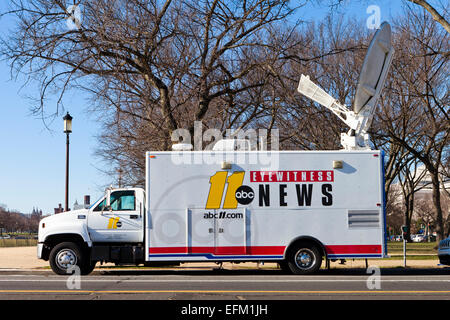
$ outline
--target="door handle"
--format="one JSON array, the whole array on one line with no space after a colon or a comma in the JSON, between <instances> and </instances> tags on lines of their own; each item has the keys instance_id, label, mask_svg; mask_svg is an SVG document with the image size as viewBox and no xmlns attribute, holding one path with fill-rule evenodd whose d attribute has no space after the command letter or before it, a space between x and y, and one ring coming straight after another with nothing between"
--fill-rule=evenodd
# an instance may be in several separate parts
<instances>
[{"instance_id":1,"label":"door handle","mask_svg":"<svg viewBox=\"0 0 450 320\"><path fill-rule=\"evenodd\" d=\"M219 228L219 233L224 233L224 229L223 228Z\"/></svg>"},{"instance_id":2,"label":"door handle","mask_svg":"<svg viewBox=\"0 0 450 320\"><path fill-rule=\"evenodd\" d=\"M209 228L208 231L209 233L213 233L214 231L214 229L213 228Z\"/></svg>"},{"instance_id":3,"label":"door handle","mask_svg":"<svg viewBox=\"0 0 450 320\"><path fill-rule=\"evenodd\" d=\"M139 216L137 215L130 215L130 219L138 219Z\"/></svg>"}]
</instances>

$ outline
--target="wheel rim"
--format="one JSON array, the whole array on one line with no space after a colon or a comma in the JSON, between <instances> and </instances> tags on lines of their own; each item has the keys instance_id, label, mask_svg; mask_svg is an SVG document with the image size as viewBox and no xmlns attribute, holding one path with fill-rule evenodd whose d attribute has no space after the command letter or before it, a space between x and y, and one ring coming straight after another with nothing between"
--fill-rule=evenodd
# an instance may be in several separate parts
<instances>
[{"instance_id":1,"label":"wheel rim","mask_svg":"<svg viewBox=\"0 0 450 320\"><path fill-rule=\"evenodd\" d=\"M69 249L66 248L58 252L58 253L55 258L55 261L58 267L62 269L67 270L77 264L77 256L73 250Z\"/></svg>"},{"instance_id":2,"label":"wheel rim","mask_svg":"<svg viewBox=\"0 0 450 320\"><path fill-rule=\"evenodd\" d=\"M305 248L298 250L295 256L295 263L297 267L304 270L309 269L315 264L316 260L315 254L309 249Z\"/></svg>"}]
</instances>

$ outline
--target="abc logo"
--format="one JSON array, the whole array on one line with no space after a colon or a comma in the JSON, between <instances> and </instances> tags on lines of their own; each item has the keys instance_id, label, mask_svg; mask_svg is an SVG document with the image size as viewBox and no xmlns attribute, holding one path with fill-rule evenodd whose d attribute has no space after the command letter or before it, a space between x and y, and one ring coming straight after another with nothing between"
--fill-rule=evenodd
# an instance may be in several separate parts
<instances>
[{"instance_id":1,"label":"abc logo","mask_svg":"<svg viewBox=\"0 0 450 320\"><path fill-rule=\"evenodd\" d=\"M255 196L253 189L248 186L242 185L244 186L241 186L236 190L235 197L238 203L243 204L241 205L246 205L252 202Z\"/></svg>"}]
</instances>

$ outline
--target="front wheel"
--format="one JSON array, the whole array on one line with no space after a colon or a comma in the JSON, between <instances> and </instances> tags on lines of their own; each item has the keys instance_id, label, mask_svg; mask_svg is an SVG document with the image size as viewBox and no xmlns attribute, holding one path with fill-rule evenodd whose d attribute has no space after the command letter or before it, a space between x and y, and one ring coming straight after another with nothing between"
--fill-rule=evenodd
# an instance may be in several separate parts
<instances>
[{"instance_id":1,"label":"front wheel","mask_svg":"<svg viewBox=\"0 0 450 320\"><path fill-rule=\"evenodd\" d=\"M89 261L85 262L81 269L81 275L88 275L94 270L96 265L96 261Z\"/></svg>"},{"instance_id":2,"label":"front wheel","mask_svg":"<svg viewBox=\"0 0 450 320\"><path fill-rule=\"evenodd\" d=\"M314 273L320 269L322 262L322 256L320 253L319 249L315 246L307 244L299 244L290 250L287 259L287 265L291 272L299 275L310 274Z\"/></svg>"},{"instance_id":3,"label":"front wheel","mask_svg":"<svg viewBox=\"0 0 450 320\"><path fill-rule=\"evenodd\" d=\"M67 275L72 274L76 271L76 267L80 268L80 273L83 273L85 266L82 251L77 244L70 242L64 242L55 246L50 252L49 260L51 268L56 274L61 275Z\"/></svg>"}]
</instances>

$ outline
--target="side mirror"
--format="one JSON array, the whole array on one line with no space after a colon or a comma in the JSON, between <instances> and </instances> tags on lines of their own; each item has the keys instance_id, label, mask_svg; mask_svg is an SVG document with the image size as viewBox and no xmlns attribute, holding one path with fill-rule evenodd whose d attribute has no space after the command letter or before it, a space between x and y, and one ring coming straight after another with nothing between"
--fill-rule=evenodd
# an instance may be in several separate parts
<instances>
[{"instance_id":1,"label":"side mirror","mask_svg":"<svg viewBox=\"0 0 450 320\"><path fill-rule=\"evenodd\" d=\"M106 204L105 208L111 208L110 198L111 196L111 191L112 190L108 189L106 191Z\"/></svg>"},{"instance_id":2,"label":"side mirror","mask_svg":"<svg viewBox=\"0 0 450 320\"><path fill-rule=\"evenodd\" d=\"M110 204L111 190L109 189L106 190L105 204L102 208L101 214L103 215L105 211L112 211L111 202Z\"/></svg>"}]
</instances>

